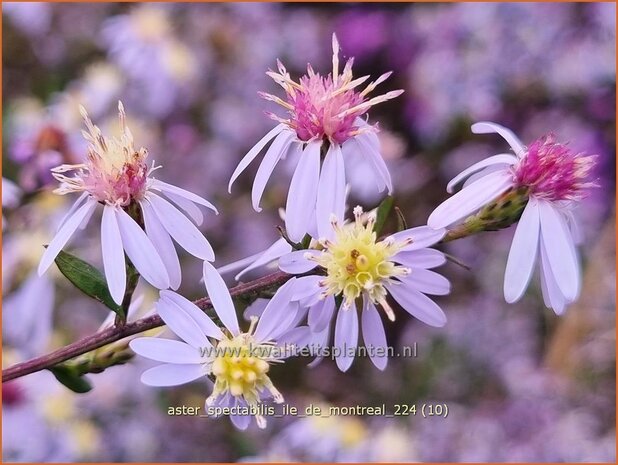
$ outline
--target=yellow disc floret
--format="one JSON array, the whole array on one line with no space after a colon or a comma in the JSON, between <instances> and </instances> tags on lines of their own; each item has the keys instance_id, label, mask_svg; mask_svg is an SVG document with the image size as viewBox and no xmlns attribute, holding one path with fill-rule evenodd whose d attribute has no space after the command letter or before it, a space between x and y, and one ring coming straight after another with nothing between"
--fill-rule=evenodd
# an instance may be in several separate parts
<instances>
[{"instance_id":1,"label":"yellow disc floret","mask_svg":"<svg viewBox=\"0 0 618 465\"><path fill-rule=\"evenodd\" d=\"M214 349L214 357L212 363L211 371L215 378L215 385L212 393L206 401L208 405L212 405L219 397L228 393L232 396L244 399L249 406L256 406L260 403L261 393L267 390L273 397L275 402L279 403L283 402L283 396L274 386L268 375L270 363L277 361L275 355L275 348L272 343L259 343L255 341L253 333L257 319L253 319L249 332L229 337L220 341ZM259 425L261 419L257 417Z\"/></svg>"},{"instance_id":2,"label":"yellow disc floret","mask_svg":"<svg viewBox=\"0 0 618 465\"><path fill-rule=\"evenodd\" d=\"M384 285L389 279L408 274L409 269L394 263L391 259L407 243L394 241L389 239L378 241L373 228L375 220L371 217L364 219L361 207L354 208L355 222L341 225L333 221L335 236L332 241L328 240L323 242L325 252L314 258L326 271L326 276L322 283L325 288L324 295L342 295L344 300L343 305L348 308L364 291L373 302L382 304L388 313L389 308L385 301L386 291Z\"/></svg>"}]
</instances>

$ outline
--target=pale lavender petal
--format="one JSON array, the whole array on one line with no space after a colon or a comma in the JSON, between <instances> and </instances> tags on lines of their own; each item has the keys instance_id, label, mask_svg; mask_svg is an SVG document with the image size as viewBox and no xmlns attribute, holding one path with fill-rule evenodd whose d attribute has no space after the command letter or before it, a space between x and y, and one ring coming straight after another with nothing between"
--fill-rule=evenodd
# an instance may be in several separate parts
<instances>
[{"instance_id":1,"label":"pale lavender petal","mask_svg":"<svg viewBox=\"0 0 618 465\"><path fill-rule=\"evenodd\" d=\"M177 206L198 226L202 225L204 218L203 213L197 205L183 197L182 197L166 192L165 195Z\"/></svg>"},{"instance_id":2,"label":"pale lavender petal","mask_svg":"<svg viewBox=\"0 0 618 465\"><path fill-rule=\"evenodd\" d=\"M228 185L228 191L230 194L232 185L238 177L257 156L270 140L276 136L287 127L283 124L279 124L270 131L259 141L251 149L242 159L233 173Z\"/></svg>"},{"instance_id":3,"label":"pale lavender petal","mask_svg":"<svg viewBox=\"0 0 618 465\"><path fill-rule=\"evenodd\" d=\"M281 238L276 241L257 258L252 265L248 266L237 275L235 277L236 280L240 279L242 275L243 275L250 271L270 263L282 256L292 251L292 247L285 239Z\"/></svg>"},{"instance_id":4,"label":"pale lavender petal","mask_svg":"<svg viewBox=\"0 0 618 465\"><path fill-rule=\"evenodd\" d=\"M255 333L255 337L256 341L266 341L272 339L277 329L282 327L284 331L293 319L297 308L297 304L291 302L296 279L292 278L279 288L268 304L259 320Z\"/></svg>"},{"instance_id":5,"label":"pale lavender petal","mask_svg":"<svg viewBox=\"0 0 618 465\"><path fill-rule=\"evenodd\" d=\"M449 280L437 273L432 271L420 268L412 268L410 274L404 278L400 278L404 284L425 294L436 295L446 295L450 293L450 285Z\"/></svg>"},{"instance_id":6,"label":"pale lavender petal","mask_svg":"<svg viewBox=\"0 0 618 465\"><path fill-rule=\"evenodd\" d=\"M402 307L406 311L421 321L431 326L440 327L446 323L446 316L440 307L428 297L422 293L403 283L401 284L392 284L387 286L388 290L395 299Z\"/></svg>"},{"instance_id":7,"label":"pale lavender petal","mask_svg":"<svg viewBox=\"0 0 618 465\"><path fill-rule=\"evenodd\" d=\"M506 267L504 282L504 292L505 300L509 303L513 303L519 300L528 286L532 275L539 247L540 225L538 202L534 199L530 198L524 210L517 226L509 254Z\"/></svg>"},{"instance_id":8,"label":"pale lavender petal","mask_svg":"<svg viewBox=\"0 0 618 465\"><path fill-rule=\"evenodd\" d=\"M385 332L383 324L379 314L375 306L369 298L364 298L364 305L361 319L363 339L368 351L371 361L378 369L383 370L386 368L388 360L387 351L387 344Z\"/></svg>"},{"instance_id":9,"label":"pale lavender petal","mask_svg":"<svg viewBox=\"0 0 618 465\"><path fill-rule=\"evenodd\" d=\"M159 289L166 289L170 286L169 277L166 268L157 251L146 234L134 220L122 209L114 209L113 211L117 219L124 249L126 253L137 270L144 279Z\"/></svg>"},{"instance_id":10,"label":"pale lavender petal","mask_svg":"<svg viewBox=\"0 0 618 465\"><path fill-rule=\"evenodd\" d=\"M280 257L278 262L280 270L292 274L301 274L309 271L318 266L317 262L306 257L306 255L316 256L322 253L320 251L312 250L298 250L282 256Z\"/></svg>"},{"instance_id":11,"label":"pale lavender petal","mask_svg":"<svg viewBox=\"0 0 618 465\"><path fill-rule=\"evenodd\" d=\"M114 207L106 205L103 211L101 227L101 232L102 254L105 276L108 288L113 299L119 306L122 302L124 297L126 285L126 270L125 257L118 223L114 211Z\"/></svg>"},{"instance_id":12,"label":"pale lavender petal","mask_svg":"<svg viewBox=\"0 0 618 465\"><path fill-rule=\"evenodd\" d=\"M159 180L154 180L152 184L152 188L161 191L166 195L172 195L177 198L180 197L185 199L195 204L201 205L212 210L218 215L218 211L214 205L200 196L196 194L176 186L164 182ZM169 197L176 201L171 196Z\"/></svg>"},{"instance_id":13,"label":"pale lavender petal","mask_svg":"<svg viewBox=\"0 0 618 465\"><path fill-rule=\"evenodd\" d=\"M266 153L257 171L252 188L252 204L255 211L259 212L262 210L259 204L267 183L275 167L282 157L286 154L290 144L295 136L294 132L285 130L278 135Z\"/></svg>"},{"instance_id":14,"label":"pale lavender petal","mask_svg":"<svg viewBox=\"0 0 618 465\"><path fill-rule=\"evenodd\" d=\"M141 379L142 383L151 386L160 387L175 386L185 384L206 375L203 367L198 364L163 364L147 370L142 374Z\"/></svg>"},{"instance_id":15,"label":"pale lavender petal","mask_svg":"<svg viewBox=\"0 0 618 465\"><path fill-rule=\"evenodd\" d=\"M292 329L288 330L278 337L277 340L278 346L283 348L293 346L297 349L305 347L311 343L313 336L311 329L307 326L299 326ZM293 356L297 354L292 351L285 355L289 356Z\"/></svg>"},{"instance_id":16,"label":"pale lavender petal","mask_svg":"<svg viewBox=\"0 0 618 465\"><path fill-rule=\"evenodd\" d=\"M354 138L351 138L342 144L342 152L344 160L353 160L355 156L360 155L363 161L370 169L374 171L376 175L372 177L378 192L384 191L387 187L382 176L374 164L374 160L367 154L365 150L362 150L359 144Z\"/></svg>"},{"instance_id":17,"label":"pale lavender petal","mask_svg":"<svg viewBox=\"0 0 618 465\"><path fill-rule=\"evenodd\" d=\"M166 268L170 281L170 287L175 290L178 289L181 283L181 268L177 253L171 237L160 222L148 200L139 202L142 210L146 233L148 237L157 251Z\"/></svg>"},{"instance_id":18,"label":"pale lavender petal","mask_svg":"<svg viewBox=\"0 0 618 465\"><path fill-rule=\"evenodd\" d=\"M307 232L309 224L312 218L310 214L311 208L316 202L320 169L320 153L321 141L310 141L302 153L298 164L292 178L287 198L285 219L286 231L292 241L299 242Z\"/></svg>"},{"instance_id":19,"label":"pale lavender petal","mask_svg":"<svg viewBox=\"0 0 618 465\"><path fill-rule=\"evenodd\" d=\"M203 267L203 275L208 295L218 316L227 329L234 335L238 335L240 333L238 321L234 305L228 289L223 280L214 267L209 262L204 262Z\"/></svg>"},{"instance_id":20,"label":"pale lavender petal","mask_svg":"<svg viewBox=\"0 0 618 465\"><path fill-rule=\"evenodd\" d=\"M476 134L484 134L497 133L504 138L511 147L517 156L520 157L524 154L525 148L523 144L515 134L509 129L496 123L488 122L479 122L471 125L472 132Z\"/></svg>"},{"instance_id":21,"label":"pale lavender petal","mask_svg":"<svg viewBox=\"0 0 618 465\"><path fill-rule=\"evenodd\" d=\"M574 243L574 244L578 245L583 242L583 234L580 228L577 220L573 212L569 210L566 210L565 213L567 221Z\"/></svg>"},{"instance_id":22,"label":"pale lavender petal","mask_svg":"<svg viewBox=\"0 0 618 465\"><path fill-rule=\"evenodd\" d=\"M312 337L310 343L312 348L316 348L316 349L325 347L328 343L330 335L330 325L327 325L325 329L318 333L311 332ZM308 364L308 367L312 368L319 364L323 359L324 357L318 352L317 356L312 362Z\"/></svg>"},{"instance_id":23,"label":"pale lavender petal","mask_svg":"<svg viewBox=\"0 0 618 465\"><path fill-rule=\"evenodd\" d=\"M383 158L380 153L379 148L379 144L371 143L369 134L361 134L352 139L358 144L359 151L372 166L375 171L377 176L379 176L382 184L388 189L388 193L392 195L393 187L390 173ZM377 141L377 136L374 135L376 139Z\"/></svg>"},{"instance_id":24,"label":"pale lavender petal","mask_svg":"<svg viewBox=\"0 0 618 465\"><path fill-rule=\"evenodd\" d=\"M415 251L429 247L439 242L446 235L446 230L443 228L436 229L428 226L422 226L418 227L412 228L392 234L389 238L398 241L402 241L412 239L411 243L403 248L402 251Z\"/></svg>"},{"instance_id":25,"label":"pale lavender petal","mask_svg":"<svg viewBox=\"0 0 618 465\"><path fill-rule=\"evenodd\" d=\"M476 163L466 169L460 173L449 182L446 189L448 193L453 193L456 186L468 178L475 173L485 168L492 166L497 165L503 168L506 168L516 163L518 159L514 155L508 154L499 154L497 155L491 156Z\"/></svg>"},{"instance_id":26,"label":"pale lavender petal","mask_svg":"<svg viewBox=\"0 0 618 465\"><path fill-rule=\"evenodd\" d=\"M540 253L541 257L540 264L540 269L542 292L545 305L549 308L552 308L557 315L561 315L564 311L568 302L564 297L556 282L550 267L548 258L544 247L540 247Z\"/></svg>"},{"instance_id":27,"label":"pale lavender petal","mask_svg":"<svg viewBox=\"0 0 618 465\"><path fill-rule=\"evenodd\" d=\"M176 242L189 253L203 260L213 261L215 257L213 249L208 241L204 236L188 218L167 201L156 195L150 194L147 199L151 204L160 222Z\"/></svg>"},{"instance_id":28,"label":"pale lavender petal","mask_svg":"<svg viewBox=\"0 0 618 465\"><path fill-rule=\"evenodd\" d=\"M199 349L207 348L212 346L204 333L196 322L186 313L179 310L178 306L164 299L160 299L155 305L157 312L170 330L179 337L194 348Z\"/></svg>"},{"instance_id":29,"label":"pale lavender petal","mask_svg":"<svg viewBox=\"0 0 618 465\"><path fill-rule=\"evenodd\" d=\"M49 244L42 257L38 267L38 274L41 275L49 268L62 249L69 241L85 217L89 216L94 210L96 208L97 202L93 200L90 200L78 209L63 225Z\"/></svg>"},{"instance_id":30,"label":"pale lavender petal","mask_svg":"<svg viewBox=\"0 0 618 465\"><path fill-rule=\"evenodd\" d=\"M199 349L183 342L167 339L161 339L153 337L141 337L130 341L129 345L134 352L149 359L166 363L179 364L190 364L201 363L204 361Z\"/></svg>"},{"instance_id":31,"label":"pale lavender petal","mask_svg":"<svg viewBox=\"0 0 618 465\"><path fill-rule=\"evenodd\" d=\"M435 229L446 227L470 215L491 202L508 189L513 186L513 178L511 173L507 170L501 170L489 174L461 190L438 206L430 215L428 221L428 225Z\"/></svg>"},{"instance_id":32,"label":"pale lavender petal","mask_svg":"<svg viewBox=\"0 0 618 465\"><path fill-rule=\"evenodd\" d=\"M334 296L330 295L310 307L308 314L308 319L307 321L309 326L313 332L320 333L330 322L335 310L335 301Z\"/></svg>"},{"instance_id":33,"label":"pale lavender petal","mask_svg":"<svg viewBox=\"0 0 618 465\"><path fill-rule=\"evenodd\" d=\"M79 207L87 200L89 196L89 192L83 192L78 198L69 209L63 217L57 226L56 231L58 231L64 224L68 218L72 216Z\"/></svg>"},{"instance_id":34,"label":"pale lavender petal","mask_svg":"<svg viewBox=\"0 0 618 465\"><path fill-rule=\"evenodd\" d=\"M220 340L224 338L224 335L219 327L201 310L192 302L180 295L174 292L166 290L160 291L160 297L168 303L172 304L178 307L179 310L184 312L195 321L205 335Z\"/></svg>"},{"instance_id":35,"label":"pale lavender petal","mask_svg":"<svg viewBox=\"0 0 618 465\"><path fill-rule=\"evenodd\" d=\"M554 278L563 295L567 301L571 301L575 300L580 290L580 285L581 278L578 260L575 251L567 224L561 215L549 202L543 201L539 201L539 210L541 230L542 246L547 253L548 263Z\"/></svg>"},{"instance_id":36,"label":"pale lavender petal","mask_svg":"<svg viewBox=\"0 0 618 465\"><path fill-rule=\"evenodd\" d=\"M316 294L320 295L321 289L319 284L324 278L323 276L315 275L301 277L296 279L295 292L292 300L297 300L299 301Z\"/></svg>"},{"instance_id":37,"label":"pale lavender petal","mask_svg":"<svg viewBox=\"0 0 618 465\"><path fill-rule=\"evenodd\" d=\"M404 251L397 253L392 260L407 267L430 269L443 265L446 261L446 256L441 252L437 250L428 248L423 248L423 249L408 251Z\"/></svg>"},{"instance_id":38,"label":"pale lavender petal","mask_svg":"<svg viewBox=\"0 0 618 465\"><path fill-rule=\"evenodd\" d=\"M247 429L250 424L252 416L248 415L230 415L230 419L235 427L240 430L242 431Z\"/></svg>"},{"instance_id":39,"label":"pale lavender petal","mask_svg":"<svg viewBox=\"0 0 618 465\"><path fill-rule=\"evenodd\" d=\"M343 372L347 371L350 367L354 360L354 352L358 343L358 314L355 302L347 309L340 307L338 312L335 329L334 344L339 353L336 359L336 363L339 369Z\"/></svg>"},{"instance_id":40,"label":"pale lavender petal","mask_svg":"<svg viewBox=\"0 0 618 465\"><path fill-rule=\"evenodd\" d=\"M323 163L319 181L316 210L318 233L320 238L330 238L334 233L331 223L331 216L334 215L339 221L343 220L345 205L345 191L346 187L344 165L341 149L337 143L330 146Z\"/></svg>"}]
</instances>

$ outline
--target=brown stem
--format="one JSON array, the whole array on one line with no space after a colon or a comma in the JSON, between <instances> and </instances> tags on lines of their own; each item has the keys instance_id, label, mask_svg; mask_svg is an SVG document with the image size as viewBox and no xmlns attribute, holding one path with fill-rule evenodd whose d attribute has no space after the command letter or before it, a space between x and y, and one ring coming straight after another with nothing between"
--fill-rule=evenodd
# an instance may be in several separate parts
<instances>
[{"instance_id":1,"label":"brown stem","mask_svg":"<svg viewBox=\"0 0 618 465\"><path fill-rule=\"evenodd\" d=\"M158 315L154 315L120 326L111 327L70 344L46 355L16 364L2 371L2 382L6 382L50 367L124 338L164 325L164 323ZM232 297L245 297L252 294L261 292L282 284L289 280L293 276L282 272L277 272L247 283L242 283L229 290ZM197 306L204 310L211 308L211 301L207 296L193 301Z\"/></svg>"}]
</instances>

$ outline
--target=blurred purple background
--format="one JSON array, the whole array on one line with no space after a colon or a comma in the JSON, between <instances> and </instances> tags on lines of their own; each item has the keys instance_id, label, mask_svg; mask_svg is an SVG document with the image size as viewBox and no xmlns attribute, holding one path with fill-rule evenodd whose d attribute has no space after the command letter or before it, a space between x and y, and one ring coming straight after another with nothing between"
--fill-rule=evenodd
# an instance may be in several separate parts
<instances>
[{"instance_id":1,"label":"blurred purple background","mask_svg":"<svg viewBox=\"0 0 618 465\"><path fill-rule=\"evenodd\" d=\"M96 389L79 396L57 384L50 373L40 373L3 386L3 461L301 461L615 461L615 4L315 4L73 4L3 3L3 175L22 188L21 200L3 197L3 367L51 350L95 331L105 318L105 309L84 297L56 273L39 282L31 275L54 226L72 200L53 195L49 168L85 156L78 105L83 104L103 131L115 131L117 99L123 99L136 140L162 168L157 175L212 200L221 215L207 215L204 232L214 245L219 266L262 250L277 238L278 208L283 206L291 172L282 167L267 188L261 215L251 209L250 188L257 163L237 183L231 196L226 184L239 159L273 124L263 113L274 108L256 95L261 90L277 93L276 86L264 73L281 59L296 78L310 61L316 70L330 70L330 34L337 32L344 56L354 56L356 76L395 71L382 90L405 89L403 96L374 108L369 117L380 124L380 138L395 187L396 200L410 225L423 224L434 207L446 197L445 183L465 166L507 148L499 137L471 135L469 125L476 120L493 120L511 128L527 143L551 131L576 149L599 155L599 185L577 211L585 237L581 250L585 282L581 299L560 318L544 307L537 279L520 302L509 306L502 300L502 279L513 229L452 242L445 249L469 265L472 272L451 264L443 269L453 284L453 294L439 300L450 321L441 330L404 317L386 327L390 344L397 348L418 343L418 358L393 359L381 373L366 359L357 359L349 373L341 374L331 360L309 370L300 359L272 371L289 404L356 405L447 403L449 417L271 419L266 430L235 431L229 421L167 416L168 405L202 405L208 388L198 381L182 388L154 389L143 386L138 379L147 363L141 359L90 377ZM359 169L354 173L351 204L372 208L381 200ZM184 256L182 295L195 298L203 293L199 261ZM100 266L99 237L95 227L72 242L71 251ZM144 288L146 303L153 300L152 290Z\"/></svg>"}]
</instances>

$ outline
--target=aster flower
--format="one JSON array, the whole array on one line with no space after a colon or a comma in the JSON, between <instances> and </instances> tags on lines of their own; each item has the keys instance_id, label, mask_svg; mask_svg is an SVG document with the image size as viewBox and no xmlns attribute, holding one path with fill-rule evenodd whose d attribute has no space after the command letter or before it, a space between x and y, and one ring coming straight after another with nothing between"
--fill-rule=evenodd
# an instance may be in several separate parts
<instances>
[{"instance_id":1,"label":"aster flower","mask_svg":"<svg viewBox=\"0 0 618 465\"><path fill-rule=\"evenodd\" d=\"M214 378L213 392L206 400L206 407L236 407L236 413L245 408L258 409L260 403L271 397L277 403L283 403L283 397L273 384L268 374L271 364L281 362L288 354L284 345L293 339L300 328L291 328L299 305L290 301L296 280L289 280L270 301L259 319L253 316L249 329L245 332L241 331L232 299L223 280L211 264L204 262L204 282L215 311L224 328L218 326L194 304L183 297L171 291L162 291L156 307L159 314L170 330L185 342L148 337L131 340L130 347L140 355L164 363L144 372L141 378L143 383L153 386L177 386L206 376ZM232 422L240 429L246 429L251 417L245 414L231 415ZM266 422L263 416L256 414L257 425L263 428Z\"/></svg>"},{"instance_id":2,"label":"aster flower","mask_svg":"<svg viewBox=\"0 0 618 465\"><path fill-rule=\"evenodd\" d=\"M587 180L597 157L574 152L565 145L558 143L552 134L535 141L527 147L507 128L493 123L481 122L472 125L472 131L478 134L497 133L503 137L511 147L515 154L498 154L481 161L463 171L448 184L447 191L452 192L455 186L466 180L463 189L437 207L428 219L428 225L434 228L444 228L464 218L498 199L507 197L527 201L516 230L507 261L504 284L504 295L507 302L512 303L520 300L529 283L538 257L540 264L542 291L545 304L559 314L563 312L566 306L578 298L581 287L581 272L575 243L579 241L579 234L572 210L576 203L584 197L586 189L596 184Z\"/></svg>"},{"instance_id":3,"label":"aster flower","mask_svg":"<svg viewBox=\"0 0 618 465\"><path fill-rule=\"evenodd\" d=\"M329 218L333 214L342 221L344 215L346 182L345 163L365 162L372 167L375 174L374 180L378 190L392 192L392 184L389 172L380 154L379 142L376 133L378 128L365 122L362 117L373 106L396 97L404 91L398 90L368 99L367 95L390 76L390 72L384 74L360 91L356 89L369 79L369 75L354 79L352 72L353 59L349 59L340 74L339 67L339 44L334 34L332 39L333 57L333 72L323 77L309 65L306 74L297 82L292 79L282 63L278 61L278 72L270 71L266 73L286 92L286 99L262 92L261 97L280 105L288 111L288 118L283 118L273 114L268 115L279 124L261 139L243 158L234 172L229 183L230 190L233 183L272 139L272 144L266 153L257 172L252 189L252 201L255 211L261 211L259 204L266 185L277 163L288 155L299 159L291 181L287 199L285 223L288 235L292 240L299 241L308 232L324 237L332 232Z\"/></svg>"},{"instance_id":4,"label":"aster flower","mask_svg":"<svg viewBox=\"0 0 618 465\"><path fill-rule=\"evenodd\" d=\"M102 255L106 279L112 297L118 304L122 302L126 286L125 253L143 278L158 289L178 288L181 281L181 269L172 238L189 253L203 260L214 260L214 253L210 244L194 224L201 224L203 216L197 205L201 205L216 211L213 205L195 194L156 179L151 175L155 169L154 162L149 166L146 161L148 153L145 148L135 149L133 137L127 125L123 105L119 102L119 115L122 134L120 138L105 138L98 127L93 125L85 110L80 108L88 131L82 133L89 143L87 159L84 163L75 165L61 165L53 169L52 174L61 184L54 192L61 195L78 192L82 193L62 221L57 233L47 248L39 265L39 274L43 274L79 228L85 227L99 203L104 205L101 228ZM176 206L166 200L163 196L172 201Z\"/></svg>"},{"instance_id":5,"label":"aster flower","mask_svg":"<svg viewBox=\"0 0 618 465\"><path fill-rule=\"evenodd\" d=\"M437 231L425 226L404 230L379 240L373 229L375 219L372 215L364 219L361 207L355 207L354 212L355 220L351 223L342 224L332 216L333 240L325 239L319 241L319 248L294 251L279 258L279 266L282 271L293 274L302 274L319 267L320 274L297 278L294 299L299 301L301 307L308 308L308 324L322 345L327 342L331 320L336 317L334 339L335 346L340 350L336 365L343 371L347 371L355 357L349 353L358 346L359 324L357 307L361 303L361 324L366 347L381 350L370 350L369 354L374 365L380 369L386 368L386 339L383 325L376 306L380 306L391 321L395 321L395 314L387 300L388 293L410 314L427 324L439 327L446 323L446 317L441 308L426 295L447 295L450 291L450 285L447 279L430 269L445 263L445 257L441 252L430 248L444 237L445 230Z\"/></svg>"}]
</instances>

